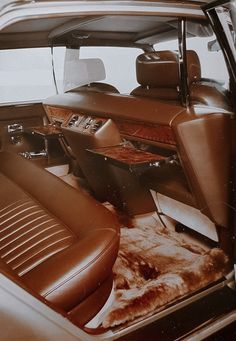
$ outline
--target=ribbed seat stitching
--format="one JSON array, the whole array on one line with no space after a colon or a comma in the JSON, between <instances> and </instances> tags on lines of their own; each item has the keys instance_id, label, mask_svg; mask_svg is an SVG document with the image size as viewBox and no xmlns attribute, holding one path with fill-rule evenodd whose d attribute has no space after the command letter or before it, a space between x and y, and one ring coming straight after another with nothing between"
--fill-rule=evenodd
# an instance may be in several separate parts
<instances>
[{"instance_id":1,"label":"ribbed seat stitching","mask_svg":"<svg viewBox=\"0 0 236 341\"><path fill-rule=\"evenodd\" d=\"M30 259L26 261L21 264L14 267L14 271L18 269L18 271L17 271L19 276L23 276L24 275L36 267L41 264L46 260L52 256L62 251L66 248L72 244L68 242L66 246L65 243L60 247L59 247L53 251L52 251L51 247L54 245L59 244L57 243L64 241L62 240L60 241L58 241L53 244L50 245L43 250L40 251L33 256L34 257L38 255L49 248L50 248L50 252L48 252L48 254L43 257L41 257L38 261L34 262L33 263L32 265L25 268L20 271L19 271L19 268L23 267L23 266L26 262L30 261Z\"/></svg>"},{"instance_id":2,"label":"ribbed seat stitching","mask_svg":"<svg viewBox=\"0 0 236 341\"><path fill-rule=\"evenodd\" d=\"M3 221L1 221L1 225L5 224L6 222L10 221L18 216L22 214L26 211L28 211L38 206L31 206L33 207L29 207L19 212L18 212L10 217ZM35 211L32 213L41 212L39 211ZM25 216L24 217L24 218L28 216L29 215Z\"/></svg>"},{"instance_id":3,"label":"ribbed seat stitching","mask_svg":"<svg viewBox=\"0 0 236 341\"><path fill-rule=\"evenodd\" d=\"M0 217L0 240L4 247L12 243L8 238L12 236L17 245L17 239L21 242L22 233L25 235L32 230L32 225L37 221L37 226L33 226L33 230L37 228L41 229L47 222L51 221L51 224L58 223L58 228L61 227L60 231L53 233L52 236L48 236L37 244L28 248L23 254L21 251L21 256L17 255L14 260L12 258L8 263L7 261L9 254L5 257L4 262L7 264L21 276L39 265L52 256L72 245L78 238L77 234L72 229L62 222L38 200L36 198L26 191L7 175L3 174L5 177L23 192L26 196L0 209L0 215L4 218L20 209L29 206L27 210L21 210L8 220L4 219L4 225ZM43 233L47 234L48 229L44 229ZM32 213L29 211L35 209L38 210ZM47 221L40 222L41 219L47 219ZM21 247L23 252L24 247L24 243ZM16 218L21 218L13 222ZM25 215L26 212L31 214ZM23 219L20 215L24 215ZM17 233L15 238L14 233ZM58 229L55 225L54 228ZM21 235L18 237L18 233Z\"/></svg>"},{"instance_id":4,"label":"ribbed seat stitching","mask_svg":"<svg viewBox=\"0 0 236 341\"><path fill-rule=\"evenodd\" d=\"M16 233L22 229L26 227L36 221L43 218L43 217L47 217L47 215L45 214L36 218L31 221L27 222L26 224L22 225L17 229L16 229L9 234L6 234L4 237L0 238L0 242L1 242L5 239ZM35 226L36 227L37 227L44 223L49 222L51 220L55 220L52 218L48 220ZM9 228L8 227L3 230L5 231Z\"/></svg>"},{"instance_id":5,"label":"ribbed seat stitching","mask_svg":"<svg viewBox=\"0 0 236 341\"><path fill-rule=\"evenodd\" d=\"M51 221L53 221L53 219L48 219L48 220L41 223L32 227L33 228L28 229L20 235L14 239L0 247L0 251L4 250L3 249L16 241L29 233L41 226ZM0 239L0 242L10 236L14 234L14 232L20 231L22 229L26 226L27 225L31 224L33 221L26 224L25 225L25 226L21 227L15 231L10 235L5 236L5 238L4 239ZM33 220L36 221L36 220L37 219ZM40 216L39 218L41 218ZM58 223L57 225L59 225Z\"/></svg>"},{"instance_id":6,"label":"ribbed seat stitching","mask_svg":"<svg viewBox=\"0 0 236 341\"><path fill-rule=\"evenodd\" d=\"M36 247L36 246L40 245L40 243L44 242L44 241L49 239L55 235L62 232L68 232L63 229L64 230L60 230L55 232L50 235L48 235L44 238L37 242L32 245L25 250L18 254L14 257L7 261L6 263L10 265L12 262L18 260L16 259L20 257L29 251L33 249L32 248ZM3 256L1 258L3 259L7 256Z\"/></svg>"},{"instance_id":7,"label":"ribbed seat stitching","mask_svg":"<svg viewBox=\"0 0 236 341\"><path fill-rule=\"evenodd\" d=\"M43 210L38 210L40 211L36 211L30 214L27 214L29 215L22 217L24 218L19 219L11 224L12 225L9 225L5 228L0 231L2 232L6 231L6 230L20 222L25 219L30 217L31 216L41 212L45 213L44 212ZM46 216L45 214L40 217Z\"/></svg>"},{"instance_id":8,"label":"ribbed seat stitching","mask_svg":"<svg viewBox=\"0 0 236 341\"><path fill-rule=\"evenodd\" d=\"M58 221L58 217L57 217L42 204L42 203L23 188L16 183L12 178L5 174L6 173L2 171L3 175L18 188L28 197L27 201L30 202L29 199L35 203L40 207L42 207L44 212L53 218L57 221ZM77 238L78 237L73 230L62 221L61 224L67 231L71 233L71 235L72 235ZM17 201L20 201L24 199L21 199ZM68 185L69 188L72 186ZM66 183L65 185L67 185Z\"/></svg>"},{"instance_id":9,"label":"ribbed seat stitching","mask_svg":"<svg viewBox=\"0 0 236 341\"><path fill-rule=\"evenodd\" d=\"M64 240L71 238L74 238L71 236L67 236L63 238L61 238L61 239L54 242L48 245L43 250L39 250L39 251L33 254L31 254L31 255L26 261L25 259L22 263L15 265L17 266L12 267L13 270L17 270L17 268L18 268L41 252L46 250L54 245L56 245L58 243L63 241ZM46 258L49 258L51 256L50 252ZM58 253L58 251L56 251L52 254ZM34 265L31 267L33 268L36 266ZM62 248L62 249L63 250L65 247Z\"/></svg>"},{"instance_id":10,"label":"ribbed seat stitching","mask_svg":"<svg viewBox=\"0 0 236 341\"><path fill-rule=\"evenodd\" d=\"M31 202L26 202L24 203L23 203L12 209L8 211L0 216L0 219L12 212L18 209L23 206L27 205L27 204Z\"/></svg>"},{"instance_id":11,"label":"ribbed seat stitching","mask_svg":"<svg viewBox=\"0 0 236 341\"><path fill-rule=\"evenodd\" d=\"M15 247L13 249L9 250L4 254L1 255L1 258L3 258L10 254L10 253L15 252L18 248L27 243L30 241L34 240L33 239L38 237L38 236L46 231L51 229L56 226L60 226L59 224L55 224L49 227L47 227L41 230L40 231L29 238L20 243ZM57 231L57 232L61 232L65 230L61 230ZM56 231L55 233L56 235Z\"/></svg>"},{"instance_id":12,"label":"ribbed seat stitching","mask_svg":"<svg viewBox=\"0 0 236 341\"><path fill-rule=\"evenodd\" d=\"M7 209L8 209L12 206L18 203L24 201L21 199L17 200L16 202L12 203L1 209L0 208L0 212L2 212ZM28 200L27 202L29 202Z\"/></svg>"}]
</instances>

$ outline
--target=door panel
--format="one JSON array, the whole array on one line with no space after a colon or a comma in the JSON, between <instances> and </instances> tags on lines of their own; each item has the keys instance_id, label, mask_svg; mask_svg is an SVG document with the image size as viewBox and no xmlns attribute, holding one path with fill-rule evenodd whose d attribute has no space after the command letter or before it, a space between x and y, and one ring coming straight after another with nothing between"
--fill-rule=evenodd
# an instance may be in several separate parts
<instances>
[{"instance_id":1,"label":"door panel","mask_svg":"<svg viewBox=\"0 0 236 341\"><path fill-rule=\"evenodd\" d=\"M42 139L24 133L24 128L40 125L47 121L44 109L41 103L34 103L30 104L19 105L1 106L0 109L0 151L9 151L17 153L27 151L35 151L43 149L44 147ZM8 125L17 124L22 125L23 129L23 132L15 133L8 133Z\"/></svg>"}]
</instances>

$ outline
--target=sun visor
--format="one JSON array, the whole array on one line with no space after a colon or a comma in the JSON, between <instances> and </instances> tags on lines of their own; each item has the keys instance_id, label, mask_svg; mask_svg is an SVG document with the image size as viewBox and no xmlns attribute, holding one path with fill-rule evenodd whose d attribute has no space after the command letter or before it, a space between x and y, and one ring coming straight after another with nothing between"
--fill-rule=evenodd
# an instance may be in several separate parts
<instances>
[{"instance_id":1,"label":"sun visor","mask_svg":"<svg viewBox=\"0 0 236 341\"><path fill-rule=\"evenodd\" d=\"M102 60L97 58L85 59L79 59L79 49L67 49L66 51L64 67L64 75L63 88L65 93L71 90L75 90L81 86L89 84L93 82L104 80L106 77L104 65Z\"/></svg>"}]
</instances>

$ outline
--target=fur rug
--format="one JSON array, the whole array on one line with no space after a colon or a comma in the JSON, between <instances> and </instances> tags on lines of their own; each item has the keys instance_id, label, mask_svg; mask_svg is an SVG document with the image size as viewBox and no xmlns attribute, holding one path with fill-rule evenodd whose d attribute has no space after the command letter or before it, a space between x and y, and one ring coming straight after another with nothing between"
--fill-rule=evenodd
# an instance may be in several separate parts
<instances>
[{"instance_id":1,"label":"fur rug","mask_svg":"<svg viewBox=\"0 0 236 341\"><path fill-rule=\"evenodd\" d=\"M188 242L182 238L180 234L169 231L165 228L161 227L149 227L143 228L123 228L121 232L121 242L119 254L114 269L115 300L112 305L103 318L102 326L106 328L112 327L151 313L155 310L186 294L193 292L221 278L228 271L228 260L223 251L217 248L207 250Z\"/></svg>"}]
</instances>

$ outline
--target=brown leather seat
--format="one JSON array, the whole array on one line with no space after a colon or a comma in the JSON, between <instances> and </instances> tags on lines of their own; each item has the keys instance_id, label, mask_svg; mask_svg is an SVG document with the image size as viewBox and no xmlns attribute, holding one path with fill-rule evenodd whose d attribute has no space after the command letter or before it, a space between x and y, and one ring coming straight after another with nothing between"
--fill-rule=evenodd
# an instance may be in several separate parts
<instances>
[{"instance_id":1,"label":"brown leather seat","mask_svg":"<svg viewBox=\"0 0 236 341\"><path fill-rule=\"evenodd\" d=\"M171 101L179 103L179 81L178 60L178 56L177 52L173 51L162 51L158 52L152 52L144 53L138 56L136 60L136 71L137 81L140 85L131 92L131 95L148 97Z\"/></svg>"},{"instance_id":2,"label":"brown leather seat","mask_svg":"<svg viewBox=\"0 0 236 341\"><path fill-rule=\"evenodd\" d=\"M202 78L201 73L201 67L199 58L196 52L190 49L187 53L187 69L189 81L190 101L191 104L198 104L200 103L209 106L220 108L227 110L230 110L230 102L228 98L228 94L226 89L214 80L207 80Z\"/></svg>"},{"instance_id":3,"label":"brown leather seat","mask_svg":"<svg viewBox=\"0 0 236 341\"><path fill-rule=\"evenodd\" d=\"M102 92L115 93L119 93L119 91L112 85L106 83L98 82L94 82L87 85L82 86L77 90L75 91L87 91ZM71 92L73 92L72 90Z\"/></svg>"},{"instance_id":4,"label":"brown leather seat","mask_svg":"<svg viewBox=\"0 0 236 341\"><path fill-rule=\"evenodd\" d=\"M112 282L111 278L112 268L117 255L119 243L119 226L113 215L99 203L83 192L77 191L54 176L15 154L3 152L0 155L0 179L1 185L0 208L0 266L1 270L13 277L25 287L44 298L58 308L70 315L77 313L75 317L80 323L84 323L99 311L110 293Z\"/></svg>"},{"instance_id":5,"label":"brown leather seat","mask_svg":"<svg viewBox=\"0 0 236 341\"><path fill-rule=\"evenodd\" d=\"M175 51L160 51L158 52L144 53L138 56L136 62L136 67L137 81L141 85L131 92L131 95L150 97L170 101L174 103L180 103L180 83L179 70L178 53ZM190 104L202 104L229 110L230 104L227 95L227 91L219 84L213 81L206 81L201 78L201 67L199 58L196 52L192 50L187 50L187 67L190 96Z\"/></svg>"}]
</instances>

